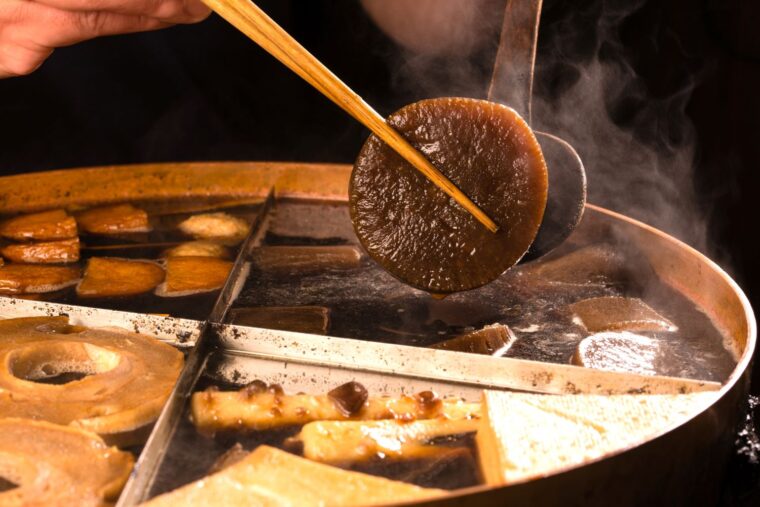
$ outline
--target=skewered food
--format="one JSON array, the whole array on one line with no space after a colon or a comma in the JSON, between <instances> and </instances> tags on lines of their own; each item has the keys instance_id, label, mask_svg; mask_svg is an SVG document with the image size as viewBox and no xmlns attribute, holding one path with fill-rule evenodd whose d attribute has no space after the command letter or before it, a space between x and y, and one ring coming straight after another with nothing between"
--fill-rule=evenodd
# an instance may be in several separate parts
<instances>
[{"instance_id":1,"label":"skewered food","mask_svg":"<svg viewBox=\"0 0 760 507\"><path fill-rule=\"evenodd\" d=\"M8 264L0 267L0 294L17 294L53 292L75 284L80 280L80 268L73 266L69 267L16 264Z\"/></svg>"},{"instance_id":2,"label":"skewered food","mask_svg":"<svg viewBox=\"0 0 760 507\"><path fill-rule=\"evenodd\" d=\"M0 423L0 476L9 480L18 487L5 491L0 491L0 506L41 506L45 505L95 507L105 506L116 500L133 467L133 455L108 446L97 435L81 429L61 426L42 421L35 421L27 419L3 418Z\"/></svg>"},{"instance_id":3,"label":"skewered food","mask_svg":"<svg viewBox=\"0 0 760 507\"><path fill-rule=\"evenodd\" d=\"M97 433L109 444L129 445L141 442L166 401L183 365L183 356L178 350L151 337L115 329L90 329L69 325L66 317L39 317L14 319L0 321L0 334L4 337L0 344L0 411L4 416L38 419L76 427ZM84 378L59 385L41 383L47 379L73 373L87 374Z\"/></svg>"},{"instance_id":4,"label":"skewered food","mask_svg":"<svg viewBox=\"0 0 760 507\"><path fill-rule=\"evenodd\" d=\"M326 334L329 326L329 309L321 306L299 306L295 307L269 307L235 308L230 310L228 319L230 323L247 326L315 334Z\"/></svg>"},{"instance_id":5,"label":"skewered food","mask_svg":"<svg viewBox=\"0 0 760 507\"><path fill-rule=\"evenodd\" d=\"M431 456L437 449L426 442L439 437L469 433L477 431L479 421L475 419L454 419L439 418L418 420L410 422L397 420L363 421L317 421L306 424L294 439L302 444L304 457L315 461L338 464L348 462L366 460L378 455L388 458L401 458L406 459Z\"/></svg>"},{"instance_id":6,"label":"skewered food","mask_svg":"<svg viewBox=\"0 0 760 507\"><path fill-rule=\"evenodd\" d=\"M151 291L164 280L164 270L157 264L152 261L111 258L90 258L89 260L83 278L77 287L77 295L81 297L112 297L136 295Z\"/></svg>"},{"instance_id":7,"label":"skewered food","mask_svg":"<svg viewBox=\"0 0 760 507\"><path fill-rule=\"evenodd\" d=\"M111 234L145 232L150 231L151 227L148 220L148 216L145 211L130 204L119 204L115 205L93 208L85 211L78 214L76 218L78 224L85 232L93 234Z\"/></svg>"},{"instance_id":8,"label":"skewered food","mask_svg":"<svg viewBox=\"0 0 760 507\"><path fill-rule=\"evenodd\" d=\"M166 274L165 281L156 290L156 295L167 297L173 297L184 296L212 291L219 289L224 285L232 267L232 262L213 257L199 256L176 256L166 259Z\"/></svg>"},{"instance_id":9,"label":"skewered food","mask_svg":"<svg viewBox=\"0 0 760 507\"><path fill-rule=\"evenodd\" d=\"M512 345L517 339L508 327L502 324L493 324L482 329L465 334L433 345L433 348L473 353L492 355L503 355Z\"/></svg>"},{"instance_id":10,"label":"skewered food","mask_svg":"<svg viewBox=\"0 0 760 507\"><path fill-rule=\"evenodd\" d=\"M488 485L501 485L526 480L561 471L638 443L706 407L716 398L717 393L700 393L669 395L569 395L561 396L485 391L483 397L483 418L476 437L482 472Z\"/></svg>"},{"instance_id":11,"label":"skewered food","mask_svg":"<svg viewBox=\"0 0 760 507\"><path fill-rule=\"evenodd\" d=\"M204 257L229 258L229 249L223 245L212 241L202 240L185 242L165 252L165 257Z\"/></svg>"},{"instance_id":12,"label":"skewered food","mask_svg":"<svg viewBox=\"0 0 760 507\"><path fill-rule=\"evenodd\" d=\"M569 305L569 309L580 322L589 332L612 331L676 331L677 327L671 322L638 298L618 297L597 297L583 300Z\"/></svg>"},{"instance_id":13,"label":"skewered food","mask_svg":"<svg viewBox=\"0 0 760 507\"><path fill-rule=\"evenodd\" d=\"M245 220L239 217L233 216L223 212L201 214L190 217L179 224L179 229L184 233L197 239L214 240L225 244L232 245L240 243L248 234L249 226Z\"/></svg>"},{"instance_id":14,"label":"skewered food","mask_svg":"<svg viewBox=\"0 0 760 507\"><path fill-rule=\"evenodd\" d=\"M322 505L343 506L378 505L433 498L446 494L443 490L425 488L360 473L348 471L311 461L268 446L260 446L243 460L201 480L155 498L145 503L143 507L156 507L181 505L194 506L218 505L233 506L261 505L266 506L318 506Z\"/></svg>"},{"instance_id":15,"label":"skewered food","mask_svg":"<svg viewBox=\"0 0 760 507\"><path fill-rule=\"evenodd\" d=\"M0 251L4 257L13 262L28 263L64 263L75 262L79 260L80 248L79 238L45 242L13 244L4 246Z\"/></svg>"},{"instance_id":16,"label":"skewered food","mask_svg":"<svg viewBox=\"0 0 760 507\"><path fill-rule=\"evenodd\" d=\"M251 255L251 260L256 267L265 272L288 273L304 274L314 272L322 272L330 270L341 270L354 269L360 266L361 254L355 246L268 246L255 249Z\"/></svg>"},{"instance_id":17,"label":"skewered food","mask_svg":"<svg viewBox=\"0 0 760 507\"><path fill-rule=\"evenodd\" d=\"M33 240L48 241L73 238L77 236L77 224L74 218L70 216L63 210L59 209L15 217L0 223L0 235L13 240Z\"/></svg>"},{"instance_id":18,"label":"skewered food","mask_svg":"<svg viewBox=\"0 0 760 507\"><path fill-rule=\"evenodd\" d=\"M660 363L667 361L663 348L658 340L628 332L603 332L585 338L578 344L572 359L573 364L590 368L611 371L637 373L647 375L656 375L658 371L662 369Z\"/></svg>"},{"instance_id":19,"label":"skewered food","mask_svg":"<svg viewBox=\"0 0 760 507\"><path fill-rule=\"evenodd\" d=\"M434 293L448 293L476 288L490 282L516 263L525 253L535 237L541 222L547 198L547 169L537 141L527 124L511 109L503 105L471 99L444 98L425 100L406 106L390 116L387 121L500 226L496 234L489 231L374 135L368 139L357 158L351 177L349 192L351 216L357 236L371 257L396 277L413 286Z\"/></svg>"},{"instance_id":20,"label":"skewered food","mask_svg":"<svg viewBox=\"0 0 760 507\"><path fill-rule=\"evenodd\" d=\"M404 421L442 417L453 419L466 419L479 417L479 405L452 398L439 398L429 391L412 396L390 397L369 397L353 412L346 413L346 403L337 398L335 390L331 391L332 395L308 395L304 394L286 395L279 389L267 386L261 382L256 382L238 391L225 391L209 390L194 393L191 402L192 420L200 432L212 434L219 431L232 430L262 430L309 423L313 421L340 420L364 420L397 419Z\"/></svg>"}]
</instances>

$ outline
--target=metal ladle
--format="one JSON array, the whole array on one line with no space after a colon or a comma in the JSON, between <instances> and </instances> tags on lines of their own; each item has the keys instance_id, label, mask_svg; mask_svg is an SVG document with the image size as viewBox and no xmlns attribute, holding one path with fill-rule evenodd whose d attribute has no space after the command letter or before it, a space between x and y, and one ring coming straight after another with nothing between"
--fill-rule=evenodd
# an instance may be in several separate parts
<instances>
[{"instance_id":1,"label":"metal ladle","mask_svg":"<svg viewBox=\"0 0 760 507\"><path fill-rule=\"evenodd\" d=\"M516 110L528 123L532 124L531 107L535 60L542 0L507 0L500 40L488 93L488 100L505 104ZM549 133L534 131L539 142L548 168L549 181L547 202L543 220L535 240L522 260L530 260L543 256L561 244L573 231L581 220L586 202L586 178L584 166L576 150L566 141Z\"/></svg>"}]
</instances>

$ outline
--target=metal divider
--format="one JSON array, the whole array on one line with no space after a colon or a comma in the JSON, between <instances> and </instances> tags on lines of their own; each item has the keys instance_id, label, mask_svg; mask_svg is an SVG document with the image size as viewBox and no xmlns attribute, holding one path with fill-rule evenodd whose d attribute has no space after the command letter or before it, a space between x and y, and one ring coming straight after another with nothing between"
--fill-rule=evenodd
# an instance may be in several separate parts
<instances>
[{"instance_id":1,"label":"metal divider","mask_svg":"<svg viewBox=\"0 0 760 507\"><path fill-rule=\"evenodd\" d=\"M244 284L250 268L247 260L251 249L261 241L270 213L274 206L274 189L272 188L252 225L248 235L242 243L227 280L219 295L207 320L199 323L199 336L195 346L187 357L183 370L146 443L129 480L125 486L116 507L136 505L145 500L158 471L167 447L182 415L186 400L191 395L192 389L202 372L210 353L217 347L215 335L212 330L212 324L222 322L229 308Z\"/></svg>"}]
</instances>

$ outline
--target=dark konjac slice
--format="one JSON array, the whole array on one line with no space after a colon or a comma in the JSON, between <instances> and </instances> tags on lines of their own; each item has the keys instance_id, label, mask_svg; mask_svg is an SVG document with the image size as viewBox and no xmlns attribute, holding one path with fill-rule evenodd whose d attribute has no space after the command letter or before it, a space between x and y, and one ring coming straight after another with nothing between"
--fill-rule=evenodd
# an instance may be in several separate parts
<instances>
[{"instance_id":1,"label":"dark konjac slice","mask_svg":"<svg viewBox=\"0 0 760 507\"><path fill-rule=\"evenodd\" d=\"M0 294L42 293L55 291L76 283L80 277L80 269L76 267L33 265L12 263L0 267Z\"/></svg>"},{"instance_id":2,"label":"dark konjac slice","mask_svg":"<svg viewBox=\"0 0 760 507\"><path fill-rule=\"evenodd\" d=\"M329 309L321 306L301 306L297 307L263 307L235 308L230 310L228 319L230 323L248 326L316 334L325 334L329 326Z\"/></svg>"},{"instance_id":3,"label":"dark konjac slice","mask_svg":"<svg viewBox=\"0 0 760 507\"><path fill-rule=\"evenodd\" d=\"M433 348L456 351L492 355L505 353L514 342L517 339L507 326L500 324L494 324L483 328L433 345Z\"/></svg>"},{"instance_id":4,"label":"dark konjac slice","mask_svg":"<svg viewBox=\"0 0 760 507\"><path fill-rule=\"evenodd\" d=\"M354 269L360 266L361 258L361 252L357 247L348 245L338 245L334 246L266 246L255 249L251 254L251 259L258 269L269 272L282 273L298 273L303 274L328 270L345 270Z\"/></svg>"},{"instance_id":5,"label":"dark konjac slice","mask_svg":"<svg viewBox=\"0 0 760 507\"><path fill-rule=\"evenodd\" d=\"M368 253L388 271L410 285L435 293L447 293L475 288L490 282L520 259L533 241L541 222L547 197L547 169L537 141L526 123L512 110L502 105L470 99L446 98L426 100L405 107L390 116L388 122L490 216L501 227L497 233L490 232L375 136L371 136L363 147L356 161L350 183L350 211L356 233Z\"/></svg>"}]
</instances>

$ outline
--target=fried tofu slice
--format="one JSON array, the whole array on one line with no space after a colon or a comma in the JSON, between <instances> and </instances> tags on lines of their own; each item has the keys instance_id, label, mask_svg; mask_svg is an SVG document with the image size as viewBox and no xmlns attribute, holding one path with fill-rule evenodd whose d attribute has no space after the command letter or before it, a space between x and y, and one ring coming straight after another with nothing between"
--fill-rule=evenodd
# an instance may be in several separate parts
<instances>
[{"instance_id":1,"label":"fried tofu slice","mask_svg":"<svg viewBox=\"0 0 760 507\"><path fill-rule=\"evenodd\" d=\"M239 391L225 391L209 390L193 393L191 401L192 421L201 433L211 434L221 431L264 430L304 424L315 421L396 419L409 422L419 419L428 419L440 417L451 419L467 419L480 417L480 404L452 398L438 398L429 391L412 396L388 397L368 397L355 413L350 412L331 396L302 394L288 395L276 391L244 388Z\"/></svg>"},{"instance_id":2,"label":"fried tofu slice","mask_svg":"<svg viewBox=\"0 0 760 507\"><path fill-rule=\"evenodd\" d=\"M677 331L678 327L661 315L640 299L627 297L610 296L585 299L572 304L568 307L575 317L589 332L594 333L604 331L657 331L670 332Z\"/></svg>"},{"instance_id":3,"label":"fried tofu slice","mask_svg":"<svg viewBox=\"0 0 760 507\"><path fill-rule=\"evenodd\" d=\"M719 394L712 392L670 395L545 395L507 392L485 391L483 395L483 416L476 438L481 470L488 485L496 486L525 481L559 472L622 450L665 431L705 408L715 400Z\"/></svg>"},{"instance_id":4,"label":"fried tofu slice","mask_svg":"<svg viewBox=\"0 0 760 507\"><path fill-rule=\"evenodd\" d=\"M79 268L75 266L69 267L20 264L8 264L0 267L0 294L21 294L54 292L75 284L79 281L81 273Z\"/></svg>"},{"instance_id":5,"label":"fried tofu slice","mask_svg":"<svg viewBox=\"0 0 760 507\"><path fill-rule=\"evenodd\" d=\"M247 235L250 227L245 219L222 212L195 215L185 220L179 224L179 229L184 233L197 239L212 240L220 242L229 245L234 245L240 243Z\"/></svg>"},{"instance_id":6,"label":"fried tofu slice","mask_svg":"<svg viewBox=\"0 0 760 507\"><path fill-rule=\"evenodd\" d=\"M216 242L204 240L199 240L195 241L190 241L179 245L166 251L164 257L213 257L226 259L230 257L230 253L227 247Z\"/></svg>"},{"instance_id":7,"label":"fried tofu slice","mask_svg":"<svg viewBox=\"0 0 760 507\"><path fill-rule=\"evenodd\" d=\"M0 224L0 236L19 241L30 240L48 241L73 238L77 237L77 224L74 218L68 215L64 209L55 210L19 216L9 219Z\"/></svg>"},{"instance_id":8,"label":"fried tofu slice","mask_svg":"<svg viewBox=\"0 0 760 507\"><path fill-rule=\"evenodd\" d=\"M77 295L84 298L130 296L150 292L164 280L164 270L154 262L143 260L138 260L102 257L89 259L83 279L77 287Z\"/></svg>"},{"instance_id":9,"label":"fried tofu slice","mask_svg":"<svg viewBox=\"0 0 760 507\"><path fill-rule=\"evenodd\" d=\"M244 307L230 309L228 321L233 324L270 329L316 334L326 334L328 330L330 311L327 307L317 306L302 306L280 307Z\"/></svg>"},{"instance_id":10,"label":"fried tofu slice","mask_svg":"<svg viewBox=\"0 0 760 507\"><path fill-rule=\"evenodd\" d=\"M259 269L265 272L282 273L292 273L305 274L330 270L346 270L355 269L360 266L362 255L356 246L266 246L255 249L251 254L251 261Z\"/></svg>"},{"instance_id":11,"label":"fried tofu slice","mask_svg":"<svg viewBox=\"0 0 760 507\"><path fill-rule=\"evenodd\" d=\"M76 219L79 225L85 232L93 234L115 234L126 233L147 232L151 230L147 213L143 210L136 207L130 204L119 204L94 208L78 213Z\"/></svg>"},{"instance_id":12,"label":"fried tofu slice","mask_svg":"<svg viewBox=\"0 0 760 507\"><path fill-rule=\"evenodd\" d=\"M294 439L302 443L304 457L316 461L335 464L366 460L376 456L400 459L425 458L437 449L425 443L436 438L475 432L479 425L478 419L455 419L437 418L409 422L392 419L376 421L318 421L306 424Z\"/></svg>"},{"instance_id":13,"label":"fried tofu slice","mask_svg":"<svg viewBox=\"0 0 760 507\"><path fill-rule=\"evenodd\" d=\"M286 506L363 506L392 504L416 500L432 499L447 494L444 490L426 488L356 472L348 471L311 461L268 446L260 446L247 457L217 473L144 503L143 507L224 505L229 507L254 505L263 507Z\"/></svg>"},{"instance_id":14,"label":"fried tofu slice","mask_svg":"<svg viewBox=\"0 0 760 507\"><path fill-rule=\"evenodd\" d=\"M57 241L15 244L7 245L0 250L3 256L9 260L15 262L35 264L65 263L76 262L79 260L80 252L80 244L78 238Z\"/></svg>"},{"instance_id":15,"label":"fried tofu slice","mask_svg":"<svg viewBox=\"0 0 760 507\"><path fill-rule=\"evenodd\" d=\"M213 257L197 256L179 256L166 259L166 279L156 290L156 295L163 297L177 297L213 291L221 288L226 281L233 266L232 262Z\"/></svg>"},{"instance_id":16,"label":"fried tofu slice","mask_svg":"<svg viewBox=\"0 0 760 507\"><path fill-rule=\"evenodd\" d=\"M438 349L490 355L501 355L507 352L517 339L510 329L505 325L501 324L493 324L476 331L471 332L433 345L432 347Z\"/></svg>"}]
</instances>

